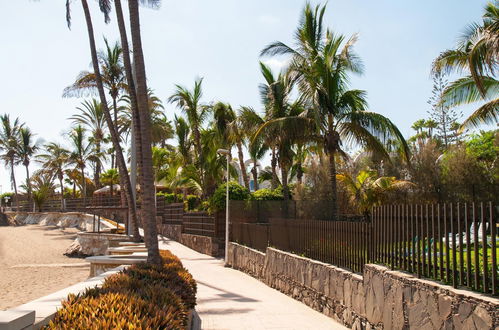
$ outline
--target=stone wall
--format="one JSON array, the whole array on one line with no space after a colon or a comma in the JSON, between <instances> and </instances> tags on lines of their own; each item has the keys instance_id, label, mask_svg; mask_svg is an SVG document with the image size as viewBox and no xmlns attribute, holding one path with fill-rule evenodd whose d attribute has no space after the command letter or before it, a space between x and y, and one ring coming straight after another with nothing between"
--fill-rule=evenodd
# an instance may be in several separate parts
<instances>
[{"instance_id":1,"label":"stone wall","mask_svg":"<svg viewBox=\"0 0 499 330\"><path fill-rule=\"evenodd\" d=\"M180 243L198 252L212 256L217 257L221 255L220 245L217 239L211 237L203 236L188 234L181 234Z\"/></svg>"},{"instance_id":2,"label":"stone wall","mask_svg":"<svg viewBox=\"0 0 499 330\"><path fill-rule=\"evenodd\" d=\"M105 255L109 247L117 246L119 242L126 241L130 241L130 237L123 235L117 234L97 233L93 233L81 232L77 233L77 237L76 241L79 246L79 250L77 254L81 255L90 256L94 256Z\"/></svg>"},{"instance_id":3,"label":"stone wall","mask_svg":"<svg viewBox=\"0 0 499 330\"><path fill-rule=\"evenodd\" d=\"M182 225L163 224L159 223L158 226L158 233L161 235L176 241L180 242L181 239Z\"/></svg>"},{"instance_id":4,"label":"stone wall","mask_svg":"<svg viewBox=\"0 0 499 330\"><path fill-rule=\"evenodd\" d=\"M229 243L229 251L228 264L261 280L270 286L354 329L499 329L499 299L464 290L460 290L431 281L418 279L408 274L396 271L391 271L385 267L376 265L366 265L363 276L334 266L267 247L266 254L234 243Z\"/></svg>"}]
</instances>

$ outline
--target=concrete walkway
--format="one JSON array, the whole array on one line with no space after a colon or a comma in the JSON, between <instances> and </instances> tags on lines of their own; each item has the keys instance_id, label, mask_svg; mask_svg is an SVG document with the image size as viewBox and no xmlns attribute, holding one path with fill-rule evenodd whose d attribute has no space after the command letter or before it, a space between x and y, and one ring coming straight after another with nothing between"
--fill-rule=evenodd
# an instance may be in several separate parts
<instances>
[{"instance_id":1,"label":"concrete walkway","mask_svg":"<svg viewBox=\"0 0 499 330\"><path fill-rule=\"evenodd\" d=\"M197 305L196 309L201 319L201 329L259 329L312 329L316 330L337 329L347 329L327 316L326 316L287 296L242 272L224 267L223 260L211 257L192 250L174 241L160 237L160 248L169 250L180 258L185 267L191 272L198 284Z\"/></svg>"}]
</instances>

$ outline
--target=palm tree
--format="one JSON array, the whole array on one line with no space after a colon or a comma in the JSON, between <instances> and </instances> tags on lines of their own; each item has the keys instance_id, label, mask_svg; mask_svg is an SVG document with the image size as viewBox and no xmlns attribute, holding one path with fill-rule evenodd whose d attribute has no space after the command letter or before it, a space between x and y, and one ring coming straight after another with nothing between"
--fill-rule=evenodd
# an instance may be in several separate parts
<instances>
[{"instance_id":1,"label":"palm tree","mask_svg":"<svg viewBox=\"0 0 499 330\"><path fill-rule=\"evenodd\" d=\"M88 129L91 133L91 137L89 140L93 146L92 150L94 163L94 181L97 188L100 188L100 175L102 167L102 161L105 156L102 150L102 144L106 142L106 124L102 104L94 98L90 101L84 101L81 106L76 108L81 112L69 118L76 124L82 125Z\"/></svg>"},{"instance_id":2,"label":"palm tree","mask_svg":"<svg viewBox=\"0 0 499 330\"><path fill-rule=\"evenodd\" d=\"M356 206L360 213L368 217L373 207L381 204L388 192L409 188L414 186L414 184L408 181L398 180L394 177L378 177L377 171L360 171L356 177L353 177L347 173L343 174L337 174L338 180L342 182L350 196L351 203Z\"/></svg>"},{"instance_id":3,"label":"palm tree","mask_svg":"<svg viewBox=\"0 0 499 330\"><path fill-rule=\"evenodd\" d=\"M9 166L11 174L10 178L12 186L14 190L14 197L16 201L16 208L19 209L19 203L17 187L14 169L18 159L17 149L19 140L18 141L19 132L23 125L20 122L18 117L13 121L10 120L10 116L7 114L5 114L0 117L1 126L0 131L0 150L4 152L0 156L0 157L4 162L6 166Z\"/></svg>"},{"instance_id":4,"label":"palm tree","mask_svg":"<svg viewBox=\"0 0 499 330\"><path fill-rule=\"evenodd\" d=\"M183 111L187 118L192 134L192 140L194 147L196 159L195 164L199 171L199 175L201 186L204 193L206 190L204 176L204 174L201 168L204 160L203 150L201 140L201 127L208 114L208 108L201 104L202 90L202 78L196 80L192 91L180 85L176 85L176 91L168 99L169 102L174 104Z\"/></svg>"},{"instance_id":5,"label":"palm tree","mask_svg":"<svg viewBox=\"0 0 499 330\"><path fill-rule=\"evenodd\" d=\"M69 158L70 162L75 165L75 168L79 170L82 179L81 188L82 196L85 200L87 196L86 187L86 182L85 173L86 165L87 161L92 158L91 150L92 146L90 142L89 144L86 137L85 130L81 125L78 125L72 129L72 130L69 134L69 139L72 147L72 151Z\"/></svg>"},{"instance_id":6,"label":"palm tree","mask_svg":"<svg viewBox=\"0 0 499 330\"><path fill-rule=\"evenodd\" d=\"M92 21L90 11L88 5L87 0L81 0L82 6L85 16L89 40L90 50L95 77L96 84L108 128L111 134L111 138L116 154L118 167L120 172L121 186L123 189L127 202L129 215L133 224L133 235L135 240L140 240L140 235L138 229L138 225L135 203L135 201L132 195L132 189L122 149L120 144L120 140L117 129L114 127L113 120L111 116L106 98L102 77L100 73L100 69L96 47ZM67 0L66 4L67 12L66 16L69 27L71 22L70 7L71 1ZM145 201L144 207L149 206L149 201ZM145 175L149 174L144 171L142 171L144 176ZM130 90L133 87L129 85Z\"/></svg>"},{"instance_id":7,"label":"palm tree","mask_svg":"<svg viewBox=\"0 0 499 330\"><path fill-rule=\"evenodd\" d=\"M238 153L238 159L243 181L246 188L249 189L249 180L244 160L243 146L245 139L244 131L242 130L240 121L238 120L235 112L229 104L225 104L221 102L218 102L211 107L212 109L214 120L214 125L222 141L222 146L230 151L233 145L236 146Z\"/></svg>"},{"instance_id":8,"label":"palm tree","mask_svg":"<svg viewBox=\"0 0 499 330\"><path fill-rule=\"evenodd\" d=\"M190 128L188 124L184 118L175 116L174 122L175 128L175 134L178 142L177 151L181 156L183 161L181 162L185 165L192 164L191 145L191 141L189 139L190 132Z\"/></svg>"},{"instance_id":9,"label":"palm tree","mask_svg":"<svg viewBox=\"0 0 499 330\"><path fill-rule=\"evenodd\" d=\"M45 153L37 155L37 159L41 164L44 169L52 173L59 180L61 199L61 209L64 209L64 186L63 182L65 170L69 162L70 158L70 152L61 145L54 142L52 142L45 145Z\"/></svg>"},{"instance_id":10,"label":"palm tree","mask_svg":"<svg viewBox=\"0 0 499 330\"><path fill-rule=\"evenodd\" d=\"M356 35L348 39L343 36L324 29L323 18L326 6L317 6L313 8L307 3L303 12L298 29L295 34L296 48L292 48L281 42L274 42L263 49L262 55L288 55L292 56L289 73L297 83L302 99L309 105L303 115L292 117L274 119L267 123L293 121L300 123L298 132L308 132L312 141L322 141L323 148L329 158L329 176L332 194L331 212L334 219L338 218L337 186L335 157L342 154L342 142L355 142L366 148L383 155L388 159L388 155L383 144L389 139L396 138L401 144L408 160L408 147L399 130L389 119L379 114L367 111L366 92L361 90L348 89L348 78L351 73L361 74L362 70L362 65L359 59L352 49L357 39Z\"/></svg>"},{"instance_id":11,"label":"palm tree","mask_svg":"<svg viewBox=\"0 0 499 330\"><path fill-rule=\"evenodd\" d=\"M468 73L468 75L456 80L447 87L443 94L444 103L449 107L478 102L485 102L464 121L461 128L476 127L482 124L497 124L499 119L499 81L495 78L498 69L499 55L499 9L494 2L489 2L486 6L481 24L474 23L469 25L461 37L456 48L442 52L433 63L434 72L457 73Z\"/></svg>"},{"instance_id":12,"label":"palm tree","mask_svg":"<svg viewBox=\"0 0 499 330\"><path fill-rule=\"evenodd\" d=\"M33 141L33 134L28 127L21 127L19 131L19 141L17 145L17 156L19 160L26 169L26 174L27 194L28 200L31 200L31 192L32 194L30 175L29 170L30 160L36 153L39 149L39 145L37 141Z\"/></svg>"},{"instance_id":13,"label":"palm tree","mask_svg":"<svg viewBox=\"0 0 499 330\"><path fill-rule=\"evenodd\" d=\"M116 169L112 168L102 173L101 180L101 182L105 185L110 187L110 195L113 196L114 186L114 185L119 183L120 182L119 177L119 173Z\"/></svg>"},{"instance_id":14,"label":"palm tree","mask_svg":"<svg viewBox=\"0 0 499 330\"><path fill-rule=\"evenodd\" d=\"M266 141L264 137L262 136L255 138L255 135L259 128L265 123L265 119L253 109L249 107L244 106L239 109L238 119L241 130L245 132L249 139L248 151L253 164L253 167L251 171L256 191L259 187L258 174L258 162L266 153L269 149L270 141ZM273 168L271 177L273 185L273 189L277 188L276 172L275 168ZM273 158L271 162L274 164L275 152L271 154Z\"/></svg>"},{"instance_id":15,"label":"palm tree","mask_svg":"<svg viewBox=\"0 0 499 330\"><path fill-rule=\"evenodd\" d=\"M159 254L157 235L155 198L154 189L154 182L152 160L151 125L150 112L148 108L148 91L146 79L146 73L142 45L140 27L139 4L139 0L128 0L130 26L133 49L133 53L138 111L140 119L140 126L141 146L141 161L142 169L141 177L142 211L142 219L144 226L146 244L148 248L148 262L155 264L161 264L162 260ZM159 3L159 0L149 0L148 3Z\"/></svg>"}]
</instances>

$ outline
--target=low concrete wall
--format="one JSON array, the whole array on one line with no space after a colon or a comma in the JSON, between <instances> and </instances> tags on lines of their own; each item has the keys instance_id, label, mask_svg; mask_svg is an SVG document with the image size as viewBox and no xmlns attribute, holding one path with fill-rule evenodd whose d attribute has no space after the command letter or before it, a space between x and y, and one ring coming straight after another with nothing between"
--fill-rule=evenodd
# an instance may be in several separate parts
<instances>
[{"instance_id":1,"label":"low concrete wall","mask_svg":"<svg viewBox=\"0 0 499 330\"><path fill-rule=\"evenodd\" d=\"M203 236L188 234L181 234L180 243L198 252L212 256L217 257L221 255L223 251L220 251L220 246L217 239L211 237Z\"/></svg>"},{"instance_id":2,"label":"low concrete wall","mask_svg":"<svg viewBox=\"0 0 499 330\"><path fill-rule=\"evenodd\" d=\"M499 299L464 290L460 290L431 281L418 279L408 274L391 270L378 265L366 265L363 276L334 266L267 247L266 254L234 243L229 243L229 251L228 264L257 278L274 288L354 329L497 329L499 325Z\"/></svg>"},{"instance_id":3,"label":"low concrete wall","mask_svg":"<svg viewBox=\"0 0 499 330\"><path fill-rule=\"evenodd\" d=\"M161 235L176 241L180 242L181 238L182 230L182 225L162 224L158 224L158 233Z\"/></svg>"},{"instance_id":4,"label":"low concrete wall","mask_svg":"<svg viewBox=\"0 0 499 330\"><path fill-rule=\"evenodd\" d=\"M77 212L67 212L63 213L59 212L8 212L6 214L10 221L14 222L20 225L37 224L47 226L55 226L63 228L73 227L78 228L83 231L93 231L93 216L88 214ZM114 229L115 227L105 221L101 221L101 230Z\"/></svg>"}]
</instances>

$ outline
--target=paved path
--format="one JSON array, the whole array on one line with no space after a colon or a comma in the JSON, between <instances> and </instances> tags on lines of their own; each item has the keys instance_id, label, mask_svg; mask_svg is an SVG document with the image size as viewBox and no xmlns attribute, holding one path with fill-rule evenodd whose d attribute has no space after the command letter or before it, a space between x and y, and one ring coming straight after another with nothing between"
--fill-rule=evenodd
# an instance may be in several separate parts
<instances>
[{"instance_id":1,"label":"paved path","mask_svg":"<svg viewBox=\"0 0 499 330\"><path fill-rule=\"evenodd\" d=\"M285 295L244 273L224 266L223 260L211 257L194 251L174 241L160 237L160 248L170 250L181 259L183 264L189 270L196 280L198 285L197 304L196 309L202 321L201 325L202 329L214 329L218 330L227 329L312 329L316 330L337 329L347 329L328 317Z\"/></svg>"}]
</instances>

